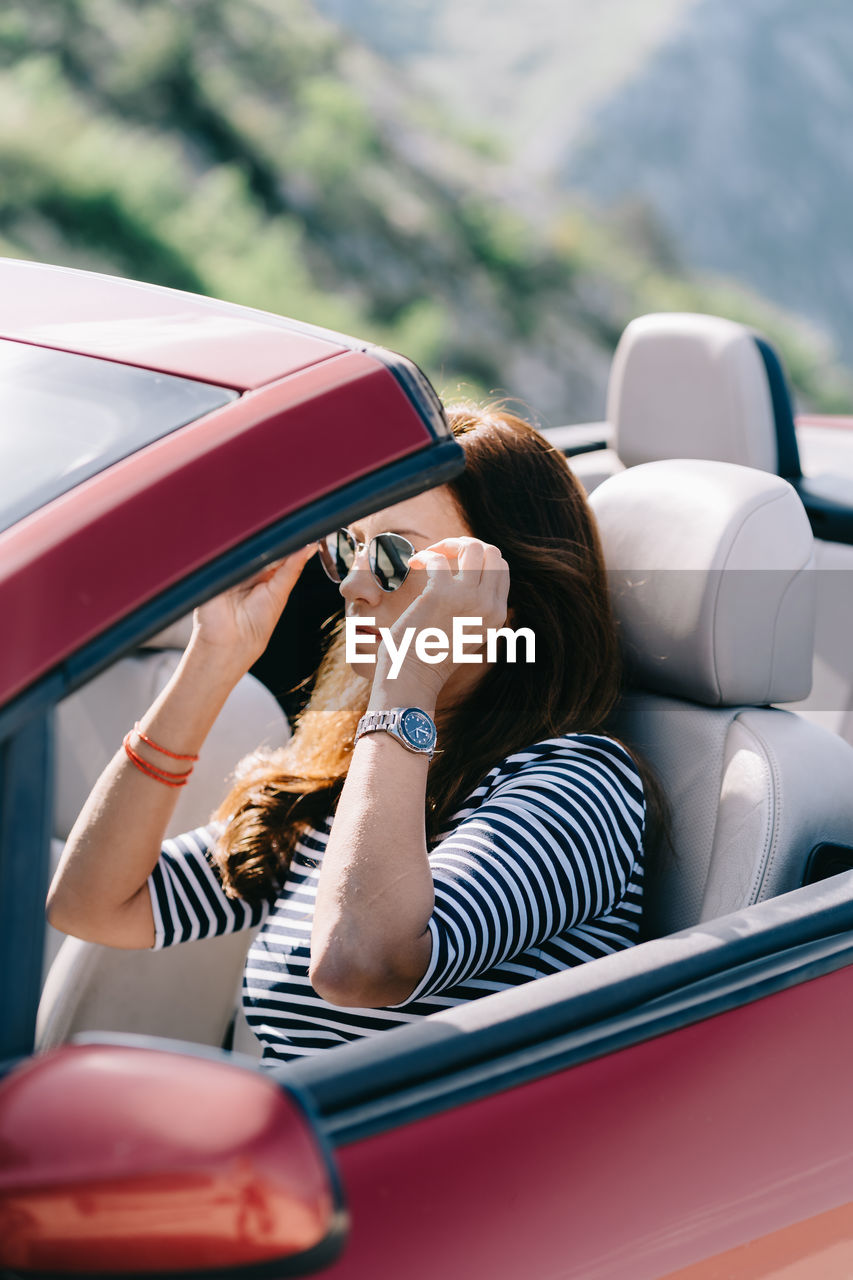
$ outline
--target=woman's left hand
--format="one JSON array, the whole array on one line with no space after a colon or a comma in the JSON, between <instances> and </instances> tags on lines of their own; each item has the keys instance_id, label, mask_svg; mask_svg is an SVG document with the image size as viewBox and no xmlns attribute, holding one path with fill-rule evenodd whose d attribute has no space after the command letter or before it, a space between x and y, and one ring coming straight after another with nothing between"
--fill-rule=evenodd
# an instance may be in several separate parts
<instances>
[{"instance_id":1,"label":"woman's left hand","mask_svg":"<svg viewBox=\"0 0 853 1280\"><path fill-rule=\"evenodd\" d=\"M509 569L498 548L475 538L464 536L444 539L415 554L409 562L412 572L420 572L424 578L422 590L392 626L391 635L396 646L400 646L408 629L414 627L400 673L420 681L437 693L461 666L485 661L485 640L488 629L502 627L506 622L509 585ZM427 663L417 654L417 636L427 629L438 629L447 639L449 654L439 662ZM453 633L455 618L465 618L467 637L461 663L453 660ZM377 680L387 678L390 662L383 645L377 664ZM478 635L483 639L479 646L474 638Z\"/></svg>"},{"instance_id":2,"label":"woman's left hand","mask_svg":"<svg viewBox=\"0 0 853 1280\"><path fill-rule=\"evenodd\" d=\"M269 565L251 577L210 600L195 610L193 642L209 653L219 653L236 672L238 676L244 674L263 653L293 589L305 565L316 550L316 544L312 543Z\"/></svg>"}]
</instances>

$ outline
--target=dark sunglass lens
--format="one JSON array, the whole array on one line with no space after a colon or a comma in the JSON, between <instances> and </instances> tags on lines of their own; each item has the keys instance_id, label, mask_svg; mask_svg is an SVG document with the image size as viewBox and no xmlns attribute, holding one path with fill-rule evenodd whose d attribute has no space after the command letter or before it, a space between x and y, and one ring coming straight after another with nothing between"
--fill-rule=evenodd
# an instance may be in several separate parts
<instances>
[{"instance_id":1,"label":"dark sunglass lens","mask_svg":"<svg viewBox=\"0 0 853 1280\"><path fill-rule=\"evenodd\" d=\"M328 535L320 544L320 556L321 562L328 576L335 582L340 583L348 574L354 561L356 553L356 546L355 541L349 531L344 529L340 529Z\"/></svg>"},{"instance_id":2,"label":"dark sunglass lens","mask_svg":"<svg viewBox=\"0 0 853 1280\"><path fill-rule=\"evenodd\" d=\"M401 536L392 533L380 534L372 540L370 548L370 567L383 590L391 592L400 586L409 573L409 560L414 554L414 546Z\"/></svg>"},{"instance_id":3,"label":"dark sunglass lens","mask_svg":"<svg viewBox=\"0 0 853 1280\"><path fill-rule=\"evenodd\" d=\"M345 578L351 570L357 554L357 544L355 538L347 529L341 528L336 532L335 553L336 566L341 581Z\"/></svg>"}]
</instances>

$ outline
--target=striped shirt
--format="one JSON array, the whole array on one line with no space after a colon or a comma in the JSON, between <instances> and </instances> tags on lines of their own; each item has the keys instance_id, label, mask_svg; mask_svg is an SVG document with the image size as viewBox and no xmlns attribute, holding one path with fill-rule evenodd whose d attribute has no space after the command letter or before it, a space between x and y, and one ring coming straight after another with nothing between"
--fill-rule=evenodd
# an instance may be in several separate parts
<instances>
[{"instance_id":1,"label":"striped shirt","mask_svg":"<svg viewBox=\"0 0 853 1280\"><path fill-rule=\"evenodd\" d=\"M374 1009L340 1008L320 999L309 983L310 940L316 887L332 821L304 833L296 845L288 875L275 901L254 905L226 896L209 855L219 831L212 825L166 842L149 884L155 923L155 948L262 925L248 952L243 981L244 1012L270 1063L300 1057L410 1022L439 1010L549 974L631 945L638 940L641 920L645 808L642 785L634 762L621 745L601 735L567 735L539 742L496 765L468 797L429 854L435 889L435 905L429 924L432 946L428 968L412 994L398 1006Z\"/></svg>"}]
</instances>

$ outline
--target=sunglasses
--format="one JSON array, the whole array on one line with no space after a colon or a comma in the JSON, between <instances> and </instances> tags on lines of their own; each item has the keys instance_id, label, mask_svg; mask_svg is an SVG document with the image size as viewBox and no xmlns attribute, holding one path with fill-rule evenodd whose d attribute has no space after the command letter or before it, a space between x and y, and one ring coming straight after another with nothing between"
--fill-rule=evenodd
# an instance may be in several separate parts
<instances>
[{"instance_id":1,"label":"sunglasses","mask_svg":"<svg viewBox=\"0 0 853 1280\"><path fill-rule=\"evenodd\" d=\"M369 543L359 543L351 531L341 527L318 542L320 560L328 577L335 583L341 583L351 570L358 554L366 545L368 549L368 563L372 575L383 591L392 592L402 585L409 573L409 561L415 553L415 548L406 538L391 532L382 533L370 539Z\"/></svg>"}]
</instances>

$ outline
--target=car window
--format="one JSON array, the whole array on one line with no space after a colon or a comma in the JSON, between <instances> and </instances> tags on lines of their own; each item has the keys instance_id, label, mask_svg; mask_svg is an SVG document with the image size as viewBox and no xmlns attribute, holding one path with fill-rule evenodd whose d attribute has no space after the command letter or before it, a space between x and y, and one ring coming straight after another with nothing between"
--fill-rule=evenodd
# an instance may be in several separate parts
<instances>
[{"instance_id":1,"label":"car window","mask_svg":"<svg viewBox=\"0 0 853 1280\"><path fill-rule=\"evenodd\" d=\"M238 393L230 389L108 361L0 339L0 531L106 467L177 428L237 398Z\"/></svg>"}]
</instances>

